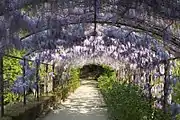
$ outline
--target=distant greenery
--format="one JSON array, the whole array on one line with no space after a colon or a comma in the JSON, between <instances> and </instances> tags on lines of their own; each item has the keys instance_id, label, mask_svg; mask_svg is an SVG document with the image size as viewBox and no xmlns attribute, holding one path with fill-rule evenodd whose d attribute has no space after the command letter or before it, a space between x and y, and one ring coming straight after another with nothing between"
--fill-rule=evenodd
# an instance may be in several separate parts
<instances>
[{"instance_id":1,"label":"distant greenery","mask_svg":"<svg viewBox=\"0 0 180 120\"><path fill-rule=\"evenodd\" d=\"M5 83L5 90L6 94L4 95L5 97L4 101L5 103L6 104L10 102L16 101L16 100L20 99L20 96L15 95L9 90L11 90L11 86L16 79L19 75L22 75L22 68L20 64L19 63L20 60L18 59L13 58L5 56L3 58L3 70L4 74L3 75ZM25 51L24 50L20 50L13 49L6 51L6 55L7 54L18 57L22 57L25 53Z\"/></svg>"},{"instance_id":2,"label":"distant greenery","mask_svg":"<svg viewBox=\"0 0 180 120\"><path fill-rule=\"evenodd\" d=\"M174 92L172 98L173 96L173 100L178 104L180 104L180 83L179 80L175 86L174 85L173 92ZM177 79L180 79L180 60L177 60L175 61L176 65L173 69L173 75L176 76ZM180 120L180 114L179 114L176 116L177 120Z\"/></svg>"},{"instance_id":3,"label":"distant greenery","mask_svg":"<svg viewBox=\"0 0 180 120\"><path fill-rule=\"evenodd\" d=\"M106 93L107 92L111 89L112 89L112 87L116 80L116 74L111 68L107 66L103 66L104 69L102 75L98 78L98 82L99 84L98 85L102 92Z\"/></svg>"},{"instance_id":4,"label":"distant greenery","mask_svg":"<svg viewBox=\"0 0 180 120\"><path fill-rule=\"evenodd\" d=\"M70 92L74 92L74 90L78 88L80 85L80 69L78 68L71 68L70 71L70 83L69 81L70 88Z\"/></svg>"},{"instance_id":5,"label":"distant greenery","mask_svg":"<svg viewBox=\"0 0 180 120\"><path fill-rule=\"evenodd\" d=\"M175 63L176 64L174 68L173 69L173 75L176 76L180 77L180 60L176 60Z\"/></svg>"},{"instance_id":6,"label":"distant greenery","mask_svg":"<svg viewBox=\"0 0 180 120\"><path fill-rule=\"evenodd\" d=\"M178 82L174 88L173 91L174 92L173 95L173 100L178 104L180 104L180 82ZM177 115L176 116L177 120L180 120L180 114L179 114Z\"/></svg>"},{"instance_id":7,"label":"distant greenery","mask_svg":"<svg viewBox=\"0 0 180 120\"><path fill-rule=\"evenodd\" d=\"M48 65L47 71L46 70L47 65L44 64L40 64L40 66L39 66L39 75L40 75L40 79L42 81L48 78L46 78L47 77L47 73L51 73L53 70L52 70L52 66L51 65ZM46 72L48 72L46 73Z\"/></svg>"},{"instance_id":8,"label":"distant greenery","mask_svg":"<svg viewBox=\"0 0 180 120\"><path fill-rule=\"evenodd\" d=\"M131 84L127 84L127 82L120 82L116 80L116 74L114 70L113 72L113 69L107 66L103 66L104 70L103 74L98 78L99 85L98 85L100 89L101 90L108 108L109 118L112 120L170 120L170 115L168 114L164 114L162 110L157 109L153 107L151 107L151 104L143 97L144 95L141 89L137 86ZM124 77L127 78L129 77Z\"/></svg>"},{"instance_id":9,"label":"distant greenery","mask_svg":"<svg viewBox=\"0 0 180 120\"><path fill-rule=\"evenodd\" d=\"M63 100L65 100L68 96L70 92L74 92L74 90L76 90L80 85L80 69L78 68L70 68L70 70L68 71L70 76L66 78L69 78L65 80L68 82L66 82L62 85L57 88L56 89L57 92L54 93L57 95L62 97L59 97ZM59 76L58 79L61 79Z\"/></svg>"},{"instance_id":10,"label":"distant greenery","mask_svg":"<svg viewBox=\"0 0 180 120\"><path fill-rule=\"evenodd\" d=\"M87 79L96 79L100 76L98 75L101 75L104 69L102 69L102 66L98 66L93 64L91 64L83 66L80 70L80 76L83 80L84 78Z\"/></svg>"}]
</instances>

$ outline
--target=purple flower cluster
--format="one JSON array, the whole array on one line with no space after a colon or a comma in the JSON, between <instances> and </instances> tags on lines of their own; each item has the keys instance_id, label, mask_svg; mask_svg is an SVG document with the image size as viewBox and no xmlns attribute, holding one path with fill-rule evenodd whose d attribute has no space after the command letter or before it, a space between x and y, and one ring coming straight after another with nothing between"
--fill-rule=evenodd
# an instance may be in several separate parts
<instances>
[{"instance_id":1,"label":"purple flower cluster","mask_svg":"<svg viewBox=\"0 0 180 120\"><path fill-rule=\"evenodd\" d=\"M17 94L21 94L25 91L24 90L26 91L28 89L30 82L31 81L27 81L23 82L23 78L22 77L18 77L18 78L15 82L14 80L14 84L11 90L12 90L13 93Z\"/></svg>"},{"instance_id":2,"label":"purple flower cluster","mask_svg":"<svg viewBox=\"0 0 180 120\"><path fill-rule=\"evenodd\" d=\"M13 85L11 91L16 94L22 94L25 92L23 91L28 91L30 88L37 89L37 84L36 84L34 79L35 75L35 73L36 69L34 68L30 68L28 64L26 64L25 68L24 66L25 70L25 74L23 78L23 76L20 76L16 79L18 80L15 80ZM22 65L24 64L22 60L20 63Z\"/></svg>"},{"instance_id":3,"label":"purple flower cluster","mask_svg":"<svg viewBox=\"0 0 180 120\"><path fill-rule=\"evenodd\" d=\"M23 82L23 79L21 78L19 79L17 79L14 83L13 87L12 87L11 91L16 94L23 94L24 90L25 91L27 92L29 89L33 89L37 90L37 83L36 82L28 81Z\"/></svg>"}]
</instances>

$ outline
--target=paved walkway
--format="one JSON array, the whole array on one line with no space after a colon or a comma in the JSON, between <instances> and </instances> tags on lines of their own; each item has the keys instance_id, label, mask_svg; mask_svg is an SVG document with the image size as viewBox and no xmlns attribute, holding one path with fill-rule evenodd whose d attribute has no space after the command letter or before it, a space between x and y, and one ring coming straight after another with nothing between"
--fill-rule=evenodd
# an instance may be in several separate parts
<instances>
[{"instance_id":1,"label":"paved walkway","mask_svg":"<svg viewBox=\"0 0 180 120\"><path fill-rule=\"evenodd\" d=\"M44 118L43 120L107 120L107 111L104 104L102 96L98 90L97 86L97 82L92 80L84 80L83 82L82 80L82 85L73 93L69 96L67 100L60 105L58 109L53 111Z\"/></svg>"}]
</instances>

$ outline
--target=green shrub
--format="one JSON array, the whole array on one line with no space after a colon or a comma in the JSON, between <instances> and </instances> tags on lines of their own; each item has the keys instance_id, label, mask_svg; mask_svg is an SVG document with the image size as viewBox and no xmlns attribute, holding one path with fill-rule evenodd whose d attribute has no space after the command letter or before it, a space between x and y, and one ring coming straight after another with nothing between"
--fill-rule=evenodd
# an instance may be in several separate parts
<instances>
[{"instance_id":1,"label":"green shrub","mask_svg":"<svg viewBox=\"0 0 180 120\"><path fill-rule=\"evenodd\" d=\"M172 97L173 101L174 101L179 104L180 104L180 82L179 82L174 86L173 91ZM180 60L176 60L175 63L176 61L176 66L172 69L173 73L173 75L177 77L178 80L180 77ZM180 120L180 114L179 114L176 116L177 120Z\"/></svg>"},{"instance_id":2,"label":"green shrub","mask_svg":"<svg viewBox=\"0 0 180 120\"><path fill-rule=\"evenodd\" d=\"M170 118L169 114L164 114L162 110L156 109L152 107L151 108L151 103L145 99L144 95L141 89L137 86L131 84L127 84L127 82L117 82L116 79L116 75L114 71L109 67L105 66L103 66L104 70L104 72L98 79L98 85L103 95L108 108L108 113L111 120L166 120L170 120Z\"/></svg>"},{"instance_id":3,"label":"green shrub","mask_svg":"<svg viewBox=\"0 0 180 120\"><path fill-rule=\"evenodd\" d=\"M108 77L115 76L116 76L115 72L111 67L104 65L102 65L103 69L102 75L107 75Z\"/></svg>"},{"instance_id":4,"label":"green shrub","mask_svg":"<svg viewBox=\"0 0 180 120\"><path fill-rule=\"evenodd\" d=\"M176 103L180 104L180 82L178 82L173 89L174 93L173 92L172 98ZM180 120L180 114L178 114L177 116L176 114L176 119L179 120Z\"/></svg>"},{"instance_id":5,"label":"green shrub","mask_svg":"<svg viewBox=\"0 0 180 120\"><path fill-rule=\"evenodd\" d=\"M72 92L80 86L80 69L78 68L71 68L70 71L70 81L69 79L70 92Z\"/></svg>"},{"instance_id":6,"label":"green shrub","mask_svg":"<svg viewBox=\"0 0 180 120\"><path fill-rule=\"evenodd\" d=\"M180 114L178 114L177 116L176 114L176 119L179 120L180 120Z\"/></svg>"},{"instance_id":7,"label":"green shrub","mask_svg":"<svg viewBox=\"0 0 180 120\"><path fill-rule=\"evenodd\" d=\"M11 90L11 86L15 80L16 80L17 76L22 75L22 68L20 64L19 63L20 60L18 59L13 58L5 56L3 58L3 73L4 81L7 81L7 87L5 84L5 90L7 90L5 95L3 96L5 96L4 100L5 104L9 104L8 103L16 101L21 99L21 96L14 95L10 90ZM7 54L18 57L22 57L25 53L25 52L23 49L22 51L14 49L13 49L6 51Z\"/></svg>"},{"instance_id":8,"label":"green shrub","mask_svg":"<svg viewBox=\"0 0 180 120\"><path fill-rule=\"evenodd\" d=\"M178 82L173 89L174 93L172 97L175 102L179 104L180 104L180 82Z\"/></svg>"},{"instance_id":9,"label":"green shrub","mask_svg":"<svg viewBox=\"0 0 180 120\"><path fill-rule=\"evenodd\" d=\"M70 92L74 92L74 90L78 88L80 85L80 69L78 68L71 68L69 72L70 77L69 78L67 81L68 81L67 84L63 84L63 86L58 88L57 88L56 92L57 90L56 94L56 96L59 91L60 91L62 96L61 96L63 101L64 100L68 97L68 96Z\"/></svg>"},{"instance_id":10,"label":"green shrub","mask_svg":"<svg viewBox=\"0 0 180 120\"><path fill-rule=\"evenodd\" d=\"M149 103L146 99L144 99L142 92L138 87L130 84L120 84L116 82L113 85L112 89L109 89L107 93L106 91L106 96L105 100L107 104L110 114L110 118L113 120L153 120L162 120L166 118L166 120L168 120L168 118L163 116L165 115L164 114L157 110L152 108L151 107ZM155 113L154 114L154 115L151 114Z\"/></svg>"},{"instance_id":11,"label":"green shrub","mask_svg":"<svg viewBox=\"0 0 180 120\"><path fill-rule=\"evenodd\" d=\"M102 74L98 79L98 86L101 90L101 91L105 92L109 90L109 89L113 89L112 88L113 83L116 81L116 73L112 70L113 69L108 66L103 65L105 66L103 66L103 70Z\"/></svg>"},{"instance_id":12,"label":"green shrub","mask_svg":"<svg viewBox=\"0 0 180 120\"><path fill-rule=\"evenodd\" d=\"M107 75L103 75L105 76L100 76L98 79L98 84L99 82L98 86L101 90L101 91L105 92L109 90L110 89L112 89L112 86L115 80L114 78L115 76L108 77Z\"/></svg>"}]
</instances>

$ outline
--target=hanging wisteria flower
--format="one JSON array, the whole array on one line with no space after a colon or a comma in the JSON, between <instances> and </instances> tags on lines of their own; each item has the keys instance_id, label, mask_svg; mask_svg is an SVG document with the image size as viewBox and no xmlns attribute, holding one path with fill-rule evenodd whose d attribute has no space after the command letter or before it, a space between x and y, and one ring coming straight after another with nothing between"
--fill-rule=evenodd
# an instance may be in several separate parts
<instances>
[{"instance_id":1,"label":"hanging wisteria flower","mask_svg":"<svg viewBox=\"0 0 180 120\"><path fill-rule=\"evenodd\" d=\"M24 76L21 76L17 77L17 80L15 80L11 90L12 90L13 93L17 94L21 94L25 91L28 91L29 89L34 83L33 83L36 71L36 68L31 68L28 63L28 61L25 65L25 67L24 65L24 61L22 60L21 59L20 63L23 67L25 72Z\"/></svg>"},{"instance_id":2,"label":"hanging wisteria flower","mask_svg":"<svg viewBox=\"0 0 180 120\"><path fill-rule=\"evenodd\" d=\"M26 81L24 82L22 77L17 77L19 78L15 81L14 82L12 89L11 89L13 93L18 94L22 94L23 92L28 90L28 87L30 82L28 81Z\"/></svg>"}]
</instances>

